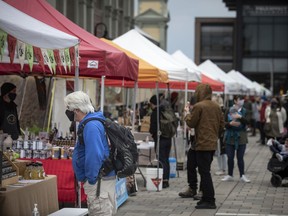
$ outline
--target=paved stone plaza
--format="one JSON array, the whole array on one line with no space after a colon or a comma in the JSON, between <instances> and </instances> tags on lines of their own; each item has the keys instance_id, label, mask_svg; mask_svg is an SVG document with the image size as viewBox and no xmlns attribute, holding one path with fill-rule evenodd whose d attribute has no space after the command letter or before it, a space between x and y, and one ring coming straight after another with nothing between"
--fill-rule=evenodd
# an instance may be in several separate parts
<instances>
[{"instance_id":1,"label":"paved stone plaza","mask_svg":"<svg viewBox=\"0 0 288 216\"><path fill-rule=\"evenodd\" d=\"M267 170L267 164L271 156L268 146L259 145L256 141L260 138L258 136L254 137L250 137L245 156L245 174L251 181L251 183L244 183L239 181L239 174L237 164L235 158L234 178L234 182L221 182L222 176L213 175L217 169L217 159L215 156L212 165L212 176L214 184L217 209L209 210L195 210L196 201L191 198L184 199L179 197L178 193L187 188L186 171L179 171L179 177L170 179L170 187L157 192L150 192L145 189L143 179L140 174L136 174L138 186L138 191L136 196L131 196L118 210L117 215L122 216L199 216L265 216L288 215L288 187L273 187L270 182L271 172ZM145 166L140 169L145 173ZM282 183L287 184L286 179Z\"/></svg>"}]
</instances>

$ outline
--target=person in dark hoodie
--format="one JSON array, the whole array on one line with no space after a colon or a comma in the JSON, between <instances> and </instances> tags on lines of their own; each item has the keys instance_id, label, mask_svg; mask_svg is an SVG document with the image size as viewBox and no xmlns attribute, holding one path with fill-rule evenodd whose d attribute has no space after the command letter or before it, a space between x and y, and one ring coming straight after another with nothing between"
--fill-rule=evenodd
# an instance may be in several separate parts
<instances>
[{"instance_id":1,"label":"person in dark hoodie","mask_svg":"<svg viewBox=\"0 0 288 216\"><path fill-rule=\"evenodd\" d=\"M215 198L215 193L211 175L211 165L215 151L217 148L217 142L220 131L224 129L224 120L221 109L216 103L211 100L212 96L212 90L210 86L206 84L199 84L196 89L195 94L195 104L191 112L189 114L189 106L186 105L185 110L188 114L185 116L185 120L188 126L195 129L195 134L196 140L195 144L196 158L198 169L201 179L201 185L203 194L201 200L197 202L196 209L216 209Z\"/></svg>"},{"instance_id":2,"label":"person in dark hoodie","mask_svg":"<svg viewBox=\"0 0 288 216\"><path fill-rule=\"evenodd\" d=\"M116 195L115 191L116 179L116 175L114 170L101 178L101 185L99 181L98 176L105 159L109 157L110 151L104 127L100 121L96 120L91 120L84 126L82 139L78 138L73 152L72 161L73 169L77 180L85 184L83 186L86 196L87 194L87 200L89 215L93 216L98 215L115 215L117 210L116 203ZM95 110L88 95L80 90L67 95L64 99L64 102L67 108L65 113L70 121L74 121L79 122L78 131L82 127L85 120L96 117L104 120L105 118L102 112L100 111L95 112ZM96 195L98 184L100 184L100 193L99 197Z\"/></svg>"},{"instance_id":3,"label":"person in dark hoodie","mask_svg":"<svg viewBox=\"0 0 288 216\"><path fill-rule=\"evenodd\" d=\"M11 137L13 140L17 140L19 135L21 134L20 127L17 110L17 106L14 101L17 95L16 92L16 87L13 83L5 82L1 87L0 108L0 128L4 133L8 133Z\"/></svg>"},{"instance_id":4,"label":"person in dark hoodie","mask_svg":"<svg viewBox=\"0 0 288 216\"><path fill-rule=\"evenodd\" d=\"M170 152L171 150L172 142L171 138L167 138L163 136L160 135L159 142L159 160L161 164L163 167L163 182L162 187L165 188L169 187L170 168L169 159ZM149 100L152 111L150 118L150 127L149 131L154 141L155 145L155 151L156 153L157 145L157 138L158 140L157 133L158 132L157 127L158 123L157 118L157 99L156 95L153 95ZM159 94L159 114L163 108L164 109L165 106L169 106L169 102L165 99L164 94Z\"/></svg>"}]
</instances>

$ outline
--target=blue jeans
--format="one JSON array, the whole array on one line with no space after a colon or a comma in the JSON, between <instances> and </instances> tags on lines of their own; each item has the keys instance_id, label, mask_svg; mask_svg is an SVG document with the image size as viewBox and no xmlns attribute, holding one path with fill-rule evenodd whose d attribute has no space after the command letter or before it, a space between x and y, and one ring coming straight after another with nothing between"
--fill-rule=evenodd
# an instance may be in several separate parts
<instances>
[{"instance_id":1,"label":"blue jeans","mask_svg":"<svg viewBox=\"0 0 288 216\"><path fill-rule=\"evenodd\" d=\"M246 148L246 144L240 144L238 145L238 149L236 150L235 147L234 145L227 144L226 147L226 152L228 159L228 175L233 176L234 163L235 151L236 151L237 160L238 167L240 175L241 178L243 174L244 176L244 155Z\"/></svg>"}]
</instances>

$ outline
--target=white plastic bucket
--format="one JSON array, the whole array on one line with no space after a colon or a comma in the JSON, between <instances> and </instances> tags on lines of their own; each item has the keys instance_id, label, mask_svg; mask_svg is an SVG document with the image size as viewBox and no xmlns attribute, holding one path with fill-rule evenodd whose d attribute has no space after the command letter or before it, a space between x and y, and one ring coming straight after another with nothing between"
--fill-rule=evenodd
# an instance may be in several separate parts
<instances>
[{"instance_id":1,"label":"white plastic bucket","mask_svg":"<svg viewBox=\"0 0 288 216\"><path fill-rule=\"evenodd\" d=\"M169 158L170 172L170 178L175 178L176 176L176 169L177 163L176 162L176 158L171 157Z\"/></svg>"},{"instance_id":2,"label":"white plastic bucket","mask_svg":"<svg viewBox=\"0 0 288 216\"><path fill-rule=\"evenodd\" d=\"M158 190L157 186L159 185L159 191L163 190L162 189L162 185L163 181L162 176L163 178L163 168L159 168L159 178L157 178L157 168L146 168L146 187L147 191L156 191Z\"/></svg>"}]
</instances>

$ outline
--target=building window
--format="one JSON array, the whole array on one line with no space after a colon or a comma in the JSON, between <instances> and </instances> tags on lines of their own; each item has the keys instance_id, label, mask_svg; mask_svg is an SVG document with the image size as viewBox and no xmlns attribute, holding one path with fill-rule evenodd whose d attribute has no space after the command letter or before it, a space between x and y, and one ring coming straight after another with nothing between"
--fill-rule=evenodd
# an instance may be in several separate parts
<instances>
[{"instance_id":1,"label":"building window","mask_svg":"<svg viewBox=\"0 0 288 216\"><path fill-rule=\"evenodd\" d=\"M224 70L227 71L231 70L233 67L233 25L227 24L214 24L210 23L201 25L200 54L200 62L204 62L205 60L209 59L215 63Z\"/></svg>"},{"instance_id":2,"label":"building window","mask_svg":"<svg viewBox=\"0 0 288 216\"><path fill-rule=\"evenodd\" d=\"M259 16L257 17L244 17L243 20L243 71L248 72L269 72L272 70L276 72L287 72L288 45L288 17L263 17Z\"/></svg>"}]
</instances>

